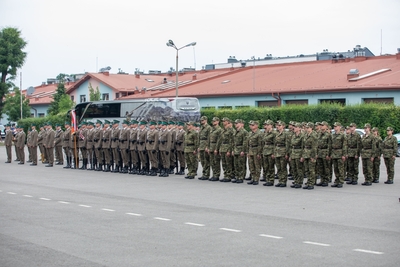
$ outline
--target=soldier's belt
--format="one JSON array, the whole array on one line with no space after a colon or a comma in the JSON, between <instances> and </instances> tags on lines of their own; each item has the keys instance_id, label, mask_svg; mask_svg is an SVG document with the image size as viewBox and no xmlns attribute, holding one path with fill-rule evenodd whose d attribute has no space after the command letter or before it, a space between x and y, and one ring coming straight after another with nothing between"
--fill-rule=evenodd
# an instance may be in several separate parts
<instances>
[{"instance_id":1,"label":"soldier's belt","mask_svg":"<svg viewBox=\"0 0 400 267\"><path fill-rule=\"evenodd\" d=\"M303 148L307 149L311 149L313 147L309 146L306 146Z\"/></svg>"},{"instance_id":2,"label":"soldier's belt","mask_svg":"<svg viewBox=\"0 0 400 267\"><path fill-rule=\"evenodd\" d=\"M355 149L358 147L356 145L355 147L353 146L348 148Z\"/></svg>"},{"instance_id":3,"label":"soldier's belt","mask_svg":"<svg viewBox=\"0 0 400 267\"><path fill-rule=\"evenodd\" d=\"M301 149L303 147L299 146L292 146L293 149Z\"/></svg>"},{"instance_id":4,"label":"soldier's belt","mask_svg":"<svg viewBox=\"0 0 400 267\"><path fill-rule=\"evenodd\" d=\"M210 142L214 144L218 142Z\"/></svg>"},{"instance_id":5,"label":"soldier's belt","mask_svg":"<svg viewBox=\"0 0 400 267\"><path fill-rule=\"evenodd\" d=\"M224 144L230 144L228 143L221 143Z\"/></svg>"},{"instance_id":6,"label":"soldier's belt","mask_svg":"<svg viewBox=\"0 0 400 267\"><path fill-rule=\"evenodd\" d=\"M88 142L93 142L89 140L88 140Z\"/></svg>"},{"instance_id":7,"label":"soldier's belt","mask_svg":"<svg viewBox=\"0 0 400 267\"><path fill-rule=\"evenodd\" d=\"M109 141L109 139L103 139L103 141Z\"/></svg>"},{"instance_id":8,"label":"soldier's belt","mask_svg":"<svg viewBox=\"0 0 400 267\"><path fill-rule=\"evenodd\" d=\"M329 147L324 146L320 146L317 148L322 149L327 149Z\"/></svg>"},{"instance_id":9,"label":"soldier's belt","mask_svg":"<svg viewBox=\"0 0 400 267\"><path fill-rule=\"evenodd\" d=\"M332 147L332 149L342 149L344 147Z\"/></svg>"},{"instance_id":10,"label":"soldier's belt","mask_svg":"<svg viewBox=\"0 0 400 267\"><path fill-rule=\"evenodd\" d=\"M194 146L194 144L186 144L186 146Z\"/></svg>"},{"instance_id":11,"label":"soldier's belt","mask_svg":"<svg viewBox=\"0 0 400 267\"><path fill-rule=\"evenodd\" d=\"M385 146L385 149L393 149L393 147Z\"/></svg>"},{"instance_id":12,"label":"soldier's belt","mask_svg":"<svg viewBox=\"0 0 400 267\"><path fill-rule=\"evenodd\" d=\"M258 147L258 145L251 145L251 147Z\"/></svg>"},{"instance_id":13,"label":"soldier's belt","mask_svg":"<svg viewBox=\"0 0 400 267\"><path fill-rule=\"evenodd\" d=\"M363 150L371 150L373 148L363 148Z\"/></svg>"},{"instance_id":14,"label":"soldier's belt","mask_svg":"<svg viewBox=\"0 0 400 267\"><path fill-rule=\"evenodd\" d=\"M207 140L207 138L204 139L203 137L202 139L199 140Z\"/></svg>"},{"instance_id":15,"label":"soldier's belt","mask_svg":"<svg viewBox=\"0 0 400 267\"><path fill-rule=\"evenodd\" d=\"M276 147L285 147L287 145L281 144L276 144Z\"/></svg>"},{"instance_id":16,"label":"soldier's belt","mask_svg":"<svg viewBox=\"0 0 400 267\"><path fill-rule=\"evenodd\" d=\"M265 143L265 145L272 145L274 143L270 142L266 142L268 143Z\"/></svg>"}]
</instances>

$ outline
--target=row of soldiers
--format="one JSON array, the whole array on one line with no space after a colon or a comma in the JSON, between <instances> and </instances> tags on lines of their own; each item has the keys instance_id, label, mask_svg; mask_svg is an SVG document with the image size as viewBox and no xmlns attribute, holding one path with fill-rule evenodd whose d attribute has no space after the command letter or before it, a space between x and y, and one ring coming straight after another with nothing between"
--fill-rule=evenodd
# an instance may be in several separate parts
<instances>
[{"instance_id":1,"label":"row of soldiers","mask_svg":"<svg viewBox=\"0 0 400 267\"><path fill-rule=\"evenodd\" d=\"M397 150L397 140L393 135L393 129L388 126L385 140L381 139L376 128L371 129L371 125L365 124L365 134L362 138L355 130L356 126L353 122L345 129L338 121L334 125L334 130L332 134L328 123L302 123L290 122L287 130L284 122L267 120L263 124L264 132L260 131L258 121L249 121L250 132L244 129L244 120L238 119L233 122L228 118L223 118L221 127L219 118L214 117L210 127L207 116L202 116L199 125L192 122L185 124L181 122L128 121L124 119L121 129L119 120L109 121L83 122L76 133L71 134L71 127L69 122L64 123L65 131L61 130L61 125L56 125L56 131L52 130L51 122L40 128L40 132L36 132L36 126L32 125L27 137L27 144L33 167L37 164L36 146L39 146L43 162L47 163L46 167L52 167L55 153L58 166L64 164L62 149L66 159L66 168L79 168L79 156L83 160L80 169L137 174L153 176L168 176L177 168L176 174L184 175L185 165L188 170L187 179L193 179L197 174L199 159L203 168L201 180L242 183L246 179L250 179L249 184L256 185L261 181L265 181L264 186L274 186L275 175L279 180L275 187L286 187L288 178L294 180L292 188L301 188L304 182L304 177L308 178L303 189L313 189L315 184L321 186L328 186L334 172L336 179L331 186L341 188L347 175L347 184L357 185L358 181L358 165L361 156L365 181L363 185L370 185L379 181L379 167L382 154L386 165L388 176L387 184L393 183L395 158ZM25 163L22 154L25 136L21 127L14 138L17 154L20 164ZM248 164L251 178L245 178ZM321 178L320 182L316 183L317 176ZM223 178L220 180L222 164ZM12 161L9 156L7 162Z\"/></svg>"}]
</instances>

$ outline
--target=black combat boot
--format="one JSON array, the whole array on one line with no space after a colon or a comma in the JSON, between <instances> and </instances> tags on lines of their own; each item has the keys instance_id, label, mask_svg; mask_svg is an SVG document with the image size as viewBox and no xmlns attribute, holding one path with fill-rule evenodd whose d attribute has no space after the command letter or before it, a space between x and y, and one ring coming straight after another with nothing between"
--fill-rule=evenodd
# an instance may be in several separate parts
<instances>
[{"instance_id":1,"label":"black combat boot","mask_svg":"<svg viewBox=\"0 0 400 267\"><path fill-rule=\"evenodd\" d=\"M71 157L66 157L67 165L64 167L62 167L66 169L71 168Z\"/></svg>"},{"instance_id":2,"label":"black combat boot","mask_svg":"<svg viewBox=\"0 0 400 267\"><path fill-rule=\"evenodd\" d=\"M185 167L181 167L179 173L177 174L181 175L184 175L185 173Z\"/></svg>"},{"instance_id":3,"label":"black combat boot","mask_svg":"<svg viewBox=\"0 0 400 267\"><path fill-rule=\"evenodd\" d=\"M102 171L102 164L99 164L98 168L94 170L97 171Z\"/></svg>"}]
</instances>

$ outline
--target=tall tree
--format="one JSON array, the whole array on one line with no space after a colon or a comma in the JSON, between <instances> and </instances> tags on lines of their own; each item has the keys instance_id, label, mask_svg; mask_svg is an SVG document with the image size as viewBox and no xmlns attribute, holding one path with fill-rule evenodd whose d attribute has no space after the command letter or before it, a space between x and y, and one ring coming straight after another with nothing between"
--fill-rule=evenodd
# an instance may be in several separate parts
<instances>
[{"instance_id":1,"label":"tall tree","mask_svg":"<svg viewBox=\"0 0 400 267\"><path fill-rule=\"evenodd\" d=\"M97 85L96 90L92 87L91 83L89 81L89 87L88 85L89 93L89 101L100 101L101 99L101 94L99 89Z\"/></svg>"},{"instance_id":2,"label":"tall tree","mask_svg":"<svg viewBox=\"0 0 400 267\"><path fill-rule=\"evenodd\" d=\"M15 87L14 90L6 95L3 108L4 112L8 117L9 122L10 121L17 121L22 118L21 117L21 92L18 87ZM22 95L22 112L23 118L30 117L30 112L29 99L25 99L25 95Z\"/></svg>"},{"instance_id":3,"label":"tall tree","mask_svg":"<svg viewBox=\"0 0 400 267\"><path fill-rule=\"evenodd\" d=\"M22 67L25 61L27 53L22 51L28 43L21 37L21 32L16 28L9 27L7 28L3 28L0 32L0 71L1 75L0 80L0 118L3 112L3 105L4 107L3 99L4 97L12 86L12 82L16 77L17 73L17 69Z\"/></svg>"},{"instance_id":4,"label":"tall tree","mask_svg":"<svg viewBox=\"0 0 400 267\"><path fill-rule=\"evenodd\" d=\"M63 110L60 110L60 102L63 98L65 103L66 89L64 83L67 76L69 75L61 73L56 77L57 82L58 82L56 91L54 95L53 94L53 99L51 103L50 104L48 111L50 115L56 115Z\"/></svg>"}]
</instances>

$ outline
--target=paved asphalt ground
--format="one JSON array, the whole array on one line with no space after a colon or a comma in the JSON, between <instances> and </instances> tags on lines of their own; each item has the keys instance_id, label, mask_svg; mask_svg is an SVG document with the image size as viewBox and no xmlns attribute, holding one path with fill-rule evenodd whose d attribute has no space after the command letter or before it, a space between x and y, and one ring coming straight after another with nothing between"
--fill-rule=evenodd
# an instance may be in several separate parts
<instances>
[{"instance_id":1,"label":"paved asphalt ground","mask_svg":"<svg viewBox=\"0 0 400 267\"><path fill-rule=\"evenodd\" d=\"M184 179L183 176L153 177L64 169L60 166L45 168L43 164L33 167L27 165L5 164L5 148L0 146L0 267L13 266L245 266L400 266L400 179L396 178L393 185L382 184L387 178L382 164L381 182L370 187L346 185L341 189L328 187L311 190L280 188ZM396 173L400 173L400 164L397 159Z\"/></svg>"}]
</instances>

